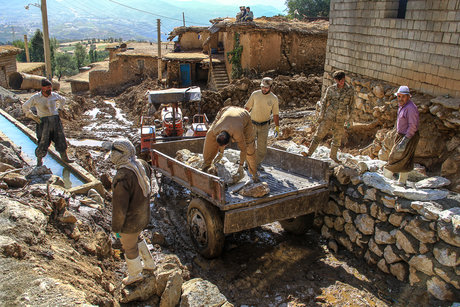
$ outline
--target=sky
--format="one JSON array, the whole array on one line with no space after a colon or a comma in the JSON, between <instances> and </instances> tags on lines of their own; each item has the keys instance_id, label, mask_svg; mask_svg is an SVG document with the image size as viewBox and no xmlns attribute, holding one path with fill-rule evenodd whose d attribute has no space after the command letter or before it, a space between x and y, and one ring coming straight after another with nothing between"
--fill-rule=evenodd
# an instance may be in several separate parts
<instances>
[{"instance_id":1,"label":"sky","mask_svg":"<svg viewBox=\"0 0 460 307\"><path fill-rule=\"evenodd\" d=\"M244 0L240 2L233 0L201 0L201 2L209 3L210 4L219 3L227 5L233 5L237 6L244 5L244 6L259 5L265 4L276 8L282 11L286 10L285 0ZM172 0L171 3L177 2L177 3L186 1L190 2L195 0Z\"/></svg>"}]
</instances>

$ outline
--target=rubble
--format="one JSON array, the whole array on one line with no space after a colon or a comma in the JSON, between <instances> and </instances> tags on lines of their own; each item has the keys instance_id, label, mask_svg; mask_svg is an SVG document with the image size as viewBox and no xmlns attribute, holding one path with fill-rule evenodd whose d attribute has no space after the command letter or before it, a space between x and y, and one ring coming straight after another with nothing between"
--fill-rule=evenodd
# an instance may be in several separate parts
<instances>
[{"instance_id":1,"label":"rubble","mask_svg":"<svg viewBox=\"0 0 460 307\"><path fill-rule=\"evenodd\" d=\"M270 188L269 188L267 183L266 182L263 182L259 183L253 183L244 187L239 193L240 195L248 197L253 197L257 198L262 197L270 193Z\"/></svg>"},{"instance_id":2,"label":"rubble","mask_svg":"<svg viewBox=\"0 0 460 307\"><path fill-rule=\"evenodd\" d=\"M237 161L239 161L240 153L238 150L226 149L222 158L219 162L214 164L214 165L208 172L214 174L222 179L227 186L230 186L236 184L244 178L248 178L248 174L238 174L239 163L238 165ZM202 154L194 153L187 149L182 149L177 152L175 157L177 160L197 169L201 169L203 165L203 158Z\"/></svg>"}]
</instances>

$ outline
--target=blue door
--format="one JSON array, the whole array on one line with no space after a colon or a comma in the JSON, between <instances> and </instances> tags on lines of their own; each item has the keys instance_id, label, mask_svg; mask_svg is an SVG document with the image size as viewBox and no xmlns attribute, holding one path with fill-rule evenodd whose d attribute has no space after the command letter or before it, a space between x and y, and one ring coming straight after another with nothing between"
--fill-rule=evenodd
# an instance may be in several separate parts
<instances>
[{"instance_id":1,"label":"blue door","mask_svg":"<svg viewBox=\"0 0 460 307\"><path fill-rule=\"evenodd\" d=\"M183 87L187 87L191 86L191 65L188 63L182 63L184 64L180 64L181 83L182 88Z\"/></svg>"}]
</instances>

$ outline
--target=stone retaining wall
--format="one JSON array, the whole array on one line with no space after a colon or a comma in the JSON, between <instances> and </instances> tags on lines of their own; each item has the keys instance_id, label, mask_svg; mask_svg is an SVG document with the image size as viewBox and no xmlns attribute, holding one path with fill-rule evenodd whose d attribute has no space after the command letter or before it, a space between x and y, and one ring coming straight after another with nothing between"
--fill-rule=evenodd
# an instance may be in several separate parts
<instances>
[{"instance_id":1,"label":"stone retaining wall","mask_svg":"<svg viewBox=\"0 0 460 307\"><path fill-rule=\"evenodd\" d=\"M321 230L322 236L328 239L330 248L337 250L337 243L359 257L363 257L369 264L377 266L380 270L412 285L425 287L430 294L441 300L454 300L460 298L460 208L457 200L453 200L449 197L434 201L412 200L406 199L438 199L449 192L442 190L393 188L390 184L382 190L375 187L374 179L379 178L380 174L368 172L360 174L359 170L340 165L335 167L330 186L331 191L330 200L322 209L323 224Z\"/></svg>"}]
</instances>

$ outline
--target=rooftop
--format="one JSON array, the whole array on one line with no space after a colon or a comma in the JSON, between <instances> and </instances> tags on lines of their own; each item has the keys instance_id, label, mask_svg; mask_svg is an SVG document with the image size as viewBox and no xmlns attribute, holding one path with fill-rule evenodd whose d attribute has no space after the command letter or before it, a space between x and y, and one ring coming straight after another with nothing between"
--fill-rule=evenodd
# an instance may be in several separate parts
<instances>
[{"instance_id":1,"label":"rooftop","mask_svg":"<svg viewBox=\"0 0 460 307\"><path fill-rule=\"evenodd\" d=\"M1 46L0 47L0 56L4 56L13 55L19 54L22 50L22 49L9 45L3 45Z\"/></svg>"}]
</instances>

